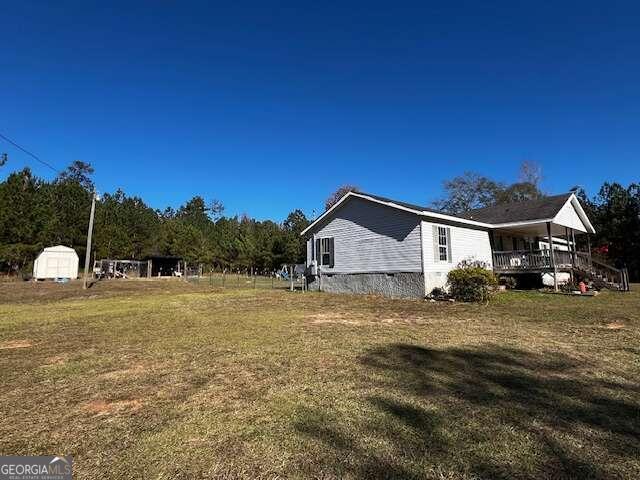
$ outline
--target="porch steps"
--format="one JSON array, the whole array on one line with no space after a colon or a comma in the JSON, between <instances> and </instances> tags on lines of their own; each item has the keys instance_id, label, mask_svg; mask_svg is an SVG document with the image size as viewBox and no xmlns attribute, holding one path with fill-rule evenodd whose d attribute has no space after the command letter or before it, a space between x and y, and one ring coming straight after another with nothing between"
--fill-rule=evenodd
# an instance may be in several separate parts
<instances>
[{"instance_id":1,"label":"porch steps","mask_svg":"<svg viewBox=\"0 0 640 480\"><path fill-rule=\"evenodd\" d=\"M579 263L573 266L574 271L583 275L594 282L595 285L600 288L607 288L611 290L622 291L629 291L630 289L627 268L618 269L614 267L598 261L593 260L588 264Z\"/></svg>"}]
</instances>

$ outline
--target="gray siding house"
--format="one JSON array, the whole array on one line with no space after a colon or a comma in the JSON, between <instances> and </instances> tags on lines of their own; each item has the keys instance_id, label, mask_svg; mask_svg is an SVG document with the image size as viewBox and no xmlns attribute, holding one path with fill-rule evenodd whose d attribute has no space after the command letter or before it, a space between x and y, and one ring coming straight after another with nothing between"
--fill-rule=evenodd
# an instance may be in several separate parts
<instances>
[{"instance_id":1,"label":"gray siding house","mask_svg":"<svg viewBox=\"0 0 640 480\"><path fill-rule=\"evenodd\" d=\"M577 272L601 276L603 281L617 288L623 285L623 272L594 261L589 252L577 252L575 236L596 233L574 194L565 194L538 200L481 209L454 216L419 206L361 192L350 192L312 223L302 234L306 238L308 283L310 289L338 293L373 293L396 297L422 298L437 287L446 289L447 273L463 261L480 261L498 273L509 275L532 274L551 275L554 288Z\"/></svg>"}]
</instances>

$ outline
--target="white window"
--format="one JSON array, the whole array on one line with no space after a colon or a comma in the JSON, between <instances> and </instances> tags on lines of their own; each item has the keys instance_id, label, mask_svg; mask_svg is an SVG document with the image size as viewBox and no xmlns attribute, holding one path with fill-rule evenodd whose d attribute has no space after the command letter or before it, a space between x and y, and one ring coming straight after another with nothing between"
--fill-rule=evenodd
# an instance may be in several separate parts
<instances>
[{"instance_id":1,"label":"white window","mask_svg":"<svg viewBox=\"0 0 640 480\"><path fill-rule=\"evenodd\" d=\"M320 238L316 239L316 259L319 265L323 266L334 267L334 237L327 237L325 238Z\"/></svg>"},{"instance_id":2,"label":"white window","mask_svg":"<svg viewBox=\"0 0 640 480\"><path fill-rule=\"evenodd\" d=\"M434 262L439 263L452 263L451 228L444 226L433 225L433 254Z\"/></svg>"},{"instance_id":3,"label":"white window","mask_svg":"<svg viewBox=\"0 0 640 480\"><path fill-rule=\"evenodd\" d=\"M447 229L444 227L438 227L438 248L439 260L444 262L448 262L448 246Z\"/></svg>"},{"instance_id":4,"label":"white window","mask_svg":"<svg viewBox=\"0 0 640 480\"><path fill-rule=\"evenodd\" d=\"M332 238L323 238L322 241L321 248L322 256L321 261L321 265L326 266L331 265L331 244Z\"/></svg>"}]
</instances>

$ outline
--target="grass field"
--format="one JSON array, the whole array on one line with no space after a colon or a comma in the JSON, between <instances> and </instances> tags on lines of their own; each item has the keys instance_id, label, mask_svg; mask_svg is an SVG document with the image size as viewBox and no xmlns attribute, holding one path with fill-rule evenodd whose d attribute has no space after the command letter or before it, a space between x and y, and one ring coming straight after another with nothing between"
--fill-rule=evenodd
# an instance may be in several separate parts
<instances>
[{"instance_id":1,"label":"grass field","mask_svg":"<svg viewBox=\"0 0 640 480\"><path fill-rule=\"evenodd\" d=\"M0 413L0 454L73 454L77 479L302 478L413 478L446 479L512 478L640 478L640 295L606 293L590 299L529 293L501 293L487 306L391 300L381 298L249 289L218 289L175 281L102 282L83 292L77 284L0 284Z\"/></svg>"}]
</instances>

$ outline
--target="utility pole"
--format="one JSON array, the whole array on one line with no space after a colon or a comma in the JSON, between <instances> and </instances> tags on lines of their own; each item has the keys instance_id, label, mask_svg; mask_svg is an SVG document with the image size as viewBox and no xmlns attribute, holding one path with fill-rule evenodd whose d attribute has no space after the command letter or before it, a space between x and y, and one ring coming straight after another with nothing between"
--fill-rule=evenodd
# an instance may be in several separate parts
<instances>
[{"instance_id":1,"label":"utility pole","mask_svg":"<svg viewBox=\"0 0 640 480\"><path fill-rule=\"evenodd\" d=\"M95 190L92 194L92 200L88 230L85 260L85 269L84 276L83 289L87 289L87 283L88 273L90 258L92 235L93 225L94 221L95 207L95 203L97 196Z\"/></svg>"},{"instance_id":2,"label":"utility pole","mask_svg":"<svg viewBox=\"0 0 640 480\"><path fill-rule=\"evenodd\" d=\"M4 166L7 163L8 157L7 153L2 153L0 156L0 166Z\"/></svg>"}]
</instances>

